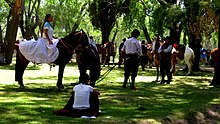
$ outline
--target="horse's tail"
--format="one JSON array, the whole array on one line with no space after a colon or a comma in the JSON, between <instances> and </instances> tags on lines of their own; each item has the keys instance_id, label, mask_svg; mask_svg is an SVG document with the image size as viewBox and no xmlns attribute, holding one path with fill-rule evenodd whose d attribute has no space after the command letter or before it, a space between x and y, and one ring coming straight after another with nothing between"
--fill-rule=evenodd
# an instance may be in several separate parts
<instances>
[{"instance_id":1,"label":"horse's tail","mask_svg":"<svg viewBox=\"0 0 220 124\"><path fill-rule=\"evenodd\" d=\"M194 51L192 49L192 59L194 62L195 56Z\"/></svg>"}]
</instances>

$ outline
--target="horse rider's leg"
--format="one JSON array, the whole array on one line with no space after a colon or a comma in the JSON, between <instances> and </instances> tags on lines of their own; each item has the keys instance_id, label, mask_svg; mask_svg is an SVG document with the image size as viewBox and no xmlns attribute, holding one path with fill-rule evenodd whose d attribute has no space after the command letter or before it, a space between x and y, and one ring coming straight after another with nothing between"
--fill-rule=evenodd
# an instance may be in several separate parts
<instances>
[{"instance_id":1,"label":"horse rider's leg","mask_svg":"<svg viewBox=\"0 0 220 124\"><path fill-rule=\"evenodd\" d=\"M62 80L65 67L67 63L65 64L59 64L59 67L58 78L56 86L57 86L58 90L64 89L64 87L62 83Z\"/></svg>"}]
</instances>

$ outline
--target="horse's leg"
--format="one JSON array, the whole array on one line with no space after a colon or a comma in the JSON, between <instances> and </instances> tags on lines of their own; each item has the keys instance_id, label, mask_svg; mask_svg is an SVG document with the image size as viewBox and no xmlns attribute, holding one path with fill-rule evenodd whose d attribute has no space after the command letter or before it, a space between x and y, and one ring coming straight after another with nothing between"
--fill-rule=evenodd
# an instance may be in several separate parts
<instances>
[{"instance_id":1,"label":"horse's leg","mask_svg":"<svg viewBox=\"0 0 220 124\"><path fill-rule=\"evenodd\" d=\"M192 62L189 62L192 60L188 59L184 59L186 64L188 68L188 71L186 75L190 75L191 73L192 66Z\"/></svg>"},{"instance_id":2,"label":"horse's leg","mask_svg":"<svg viewBox=\"0 0 220 124\"><path fill-rule=\"evenodd\" d=\"M64 87L62 83L63 75L66 64L59 64L59 69L58 76L58 80L56 85L58 89L59 90L64 89Z\"/></svg>"},{"instance_id":3,"label":"horse's leg","mask_svg":"<svg viewBox=\"0 0 220 124\"><path fill-rule=\"evenodd\" d=\"M108 55L107 58L108 68L110 65L110 57L112 56Z\"/></svg>"},{"instance_id":4,"label":"horse's leg","mask_svg":"<svg viewBox=\"0 0 220 124\"><path fill-rule=\"evenodd\" d=\"M156 65L156 69L157 73L156 82L159 82L159 65Z\"/></svg>"},{"instance_id":5,"label":"horse's leg","mask_svg":"<svg viewBox=\"0 0 220 124\"><path fill-rule=\"evenodd\" d=\"M113 66L114 65L114 61L115 55L111 56L113 57L113 61L112 59L113 62Z\"/></svg>"},{"instance_id":6,"label":"horse's leg","mask_svg":"<svg viewBox=\"0 0 220 124\"><path fill-rule=\"evenodd\" d=\"M89 71L91 83L90 84L93 88L95 85L95 83L98 79L100 75L100 65L92 65L94 66L90 68L90 73Z\"/></svg>"},{"instance_id":7,"label":"horse's leg","mask_svg":"<svg viewBox=\"0 0 220 124\"><path fill-rule=\"evenodd\" d=\"M25 70L29 62L25 57L24 59L24 57L19 51L18 49L17 51L16 59L15 70L15 81L18 81L18 83L20 86L20 88L24 88L23 79L24 70Z\"/></svg>"}]
</instances>

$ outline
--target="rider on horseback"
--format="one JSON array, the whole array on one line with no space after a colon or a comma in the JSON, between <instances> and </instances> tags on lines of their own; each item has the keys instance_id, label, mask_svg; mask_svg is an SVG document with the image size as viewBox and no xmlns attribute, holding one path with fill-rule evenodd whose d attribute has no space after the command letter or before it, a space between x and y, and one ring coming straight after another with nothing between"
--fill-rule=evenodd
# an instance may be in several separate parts
<instances>
[{"instance_id":1,"label":"rider on horseback","mask_svg":"<svg viewBox=\"0 0 220 124\"><path fill-rule=\"evenodd\" d=\"M50 23L51 22L53 21L51 14L47 14L45 17L44 23L42 28L43 34L42 38L38 39L37 41L33 40L29 40L26 42L21 42L19 45L19 49L22 54L23 54L26 59L32 62L37 63L50 63L56 60L59 54L59 52L56 46L59 40L60 39L54 39L53 36L53 28Z\"/></svg>"}]
</instances>

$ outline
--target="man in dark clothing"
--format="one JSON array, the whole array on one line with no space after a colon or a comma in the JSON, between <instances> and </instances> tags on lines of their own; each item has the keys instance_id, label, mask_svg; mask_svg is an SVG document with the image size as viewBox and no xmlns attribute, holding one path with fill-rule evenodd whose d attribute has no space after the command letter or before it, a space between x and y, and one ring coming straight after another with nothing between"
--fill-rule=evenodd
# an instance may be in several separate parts
<instances>
[{"instance_id":1,"label":"man in dark clothing","mask_svg":"<svg viewBox=\"0 0 220 124\"><path fill-rule=\"evenodd\" d=\"M123 48L122 46L122 51L125 52L126 56L125 62L124 65L124 72L125 70L124 76L124 80L123 87L126 88L126 85L128 80L131 74L131 83L130 87L132 90L136 90L135 86L134 85L135 79L137 75L139 63L139 58L142 54L141 45L137 39L140 35L140 34L139 30L135 29L131 34L131 38L125 41Z\"/></svg>"},{"instance_id":2,"label":"man in dark clothing","mask_svg":"<svg viewBox=\"0 0 220 124\"><path fill-rule=\"evenodd\" d=\"M124 43L126 40L126 38L124 38L122 43L120 44L119 49L119 60L118 67L120 68L122 63L123 63L125 56L125 52L122 52L121 50L124 45Z\"/></svg>"},{"instance_id":3,"label":"man in dark clothing","mask_svg":"<svg viewBox=\"0 0 220 124\"><path fill-rule=\"evenodd\" d=\"M172 73L170 72L171 66L171 52L173 47L171 42L171 38L169 37L168 36L165 40L165 43L162 44L158 50L158 52L160 56L160 70L162 78L160 83L163 84L165 83L165 73L167 76L167 84L170 84L172 77Z\"/></svg>"},{"instance_id":4,"label":"man in dark clothing","mask_svg":"<svg viewBox=\"0 0 220 124\"><path fill-rule=\"evenodd\" d=\"M146 66L148 60L147 55L147 49L145 45L145 41L143 40L141 44L142 52L142 56L140 58L140 64L142 67L142 71L146 70L145 69L145 65Z\"/></svg>"}]
</instances>

